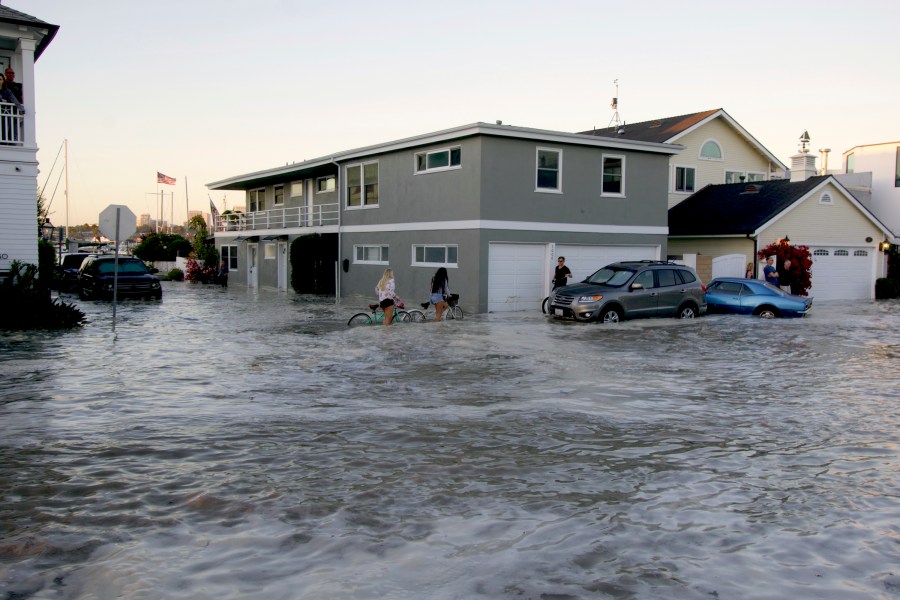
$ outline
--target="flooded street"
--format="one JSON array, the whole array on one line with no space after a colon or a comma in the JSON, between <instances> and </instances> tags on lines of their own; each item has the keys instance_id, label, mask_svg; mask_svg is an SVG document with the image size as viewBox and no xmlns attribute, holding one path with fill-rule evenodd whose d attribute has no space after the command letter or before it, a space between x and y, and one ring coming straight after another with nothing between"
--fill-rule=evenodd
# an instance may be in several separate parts
<instances>
[{"instance_id":1,"label":"flooded street","mask_svg":"<svg viewBox=\"0 0 900 600\"><path fill-rule=\"evenodd\" d=\"M91 322L78 332L0 334L0 494L0 599L389 599L761 598L900 599L900 301L818 304L806 320L767 320L730 316L590 325L551 321L536 313L478 315L454 322L346 328L346 321L366 300L335 306L281 293L165 282L163 302L120 303L113 333L111 304L77 301Z\"/></svg>"}]
</instances>

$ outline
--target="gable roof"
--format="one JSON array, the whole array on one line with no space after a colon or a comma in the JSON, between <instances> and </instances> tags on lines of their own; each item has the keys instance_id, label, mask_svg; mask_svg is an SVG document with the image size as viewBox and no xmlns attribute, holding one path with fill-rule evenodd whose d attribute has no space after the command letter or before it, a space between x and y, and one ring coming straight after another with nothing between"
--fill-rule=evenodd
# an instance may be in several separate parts
<instances>
[{"instance_id":1,"label":"gable roof","mask_svg":"<svg viewBox=\"0 0 900 600\"><path fill-rule=\"evenodd\" d=\"M55 36L59 29L59 25L53 25L24 13L0 4L0 22L31 27L35 29L46 29L46 34L42 36L36 46L34 57L37 60Z\"/></svg>"},{"instance_id":2,"label":"gable roof","mask_svg":"<svg viewBox=\"0 0 900 600\"><path fill-rule=\"evenodd\" d=\"M787 171L787 167L757 140L731 117L724 109L718 108L689 114L670 117L612 127L581 132L583 134L629 139L637 141L660 143L676 143L682 137L717 118L721 118L762 155L782 170Z\"/></svg>"}]
</instances>

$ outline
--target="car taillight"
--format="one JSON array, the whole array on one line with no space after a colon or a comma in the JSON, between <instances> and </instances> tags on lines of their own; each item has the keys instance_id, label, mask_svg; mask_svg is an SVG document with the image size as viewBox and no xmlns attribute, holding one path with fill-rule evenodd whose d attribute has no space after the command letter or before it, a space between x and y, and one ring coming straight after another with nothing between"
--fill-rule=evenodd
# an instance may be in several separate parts
<instances>
[{"instance_id":1,"label":"car taillight","mask_svg":"<svg viewBox=\"0 0 900 600\"><path fill-rule=\"evenodd\" d=\"M707 290L707 286L705 284L701 284L701 288L703 292L706 292Z\"/></svg>"}]
</instances>

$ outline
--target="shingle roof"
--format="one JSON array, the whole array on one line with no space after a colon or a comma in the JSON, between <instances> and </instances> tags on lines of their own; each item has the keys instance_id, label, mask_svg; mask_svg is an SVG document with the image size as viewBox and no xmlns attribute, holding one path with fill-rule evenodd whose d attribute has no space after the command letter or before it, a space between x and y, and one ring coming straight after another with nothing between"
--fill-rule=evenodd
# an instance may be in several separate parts
<instances>
[{"instance_id":1,"label":"shingle roof","mask_svg":"<svg viewBox=\"0 0 900 600\"><path fill-rule=\"evenodd\" d=\"M0 22L4 22L19 25L23 25L47 29L48 33L39 42L35 50L35 59L37 59L46 48L55 36L60 26L51 24L22 12L15 10L4 5L0 4Z\"/></svg>"},{"instance_id":2,"label":"shingle roof","mask_svg":"<svg viewBox=\"0 0 900 600\"><path fill-rule=\"evenodd\" d=\"M815 176L802 181L776 180L748 183L708 185L668 211L669 236L699 235L744 235L753 233L831 176ZM749 191L751 187L757 191Z\"/></svg>"},{"instance_id":3,"label":"shingle roof","mask_svg":"<svg viewBox=\"0 0 900 600\"><path fill-rule=\"evenodd\" d=\"M713 109L701 112L636 123L628 123L620 127L611 127L580 132L582 134L624 138L632 140L663 143L723 109Z\"/></svg>"}]
</instances>

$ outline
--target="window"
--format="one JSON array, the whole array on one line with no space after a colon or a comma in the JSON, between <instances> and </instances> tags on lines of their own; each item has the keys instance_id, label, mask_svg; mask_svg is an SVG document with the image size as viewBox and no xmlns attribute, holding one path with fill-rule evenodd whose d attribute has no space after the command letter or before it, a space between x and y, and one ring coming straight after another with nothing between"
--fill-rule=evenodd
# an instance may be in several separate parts
<instances>
[{"instance_id":1,"label":"window","mask_svg":"<svg viewBox=\"0 0 900 600\"><path fill-rule=\"evenodd\" d=\"M389 247L386 245L354 245L354 264L389 264Z\"/></svg>"},{"instance_id":2,"label":"window","mask_svg":"<svg viewBox=\"0 0 900 600\"><path fill-rule=\"evenodd\" d=\"M868 256L868 251L859 249L861 250L855 250L853 256L862 257Z\"/></svg>"},{"instance_id":3,"label":"window","mask_svg":"<svg viewBox=\"0 0 900 600\"><path fill-rule=\"evenodd\" d=\"M415 153L415 173L422 173L461 168L461 151L460 147L454 147L431 151Z\"/></svg>"},{"instance_id":4,"label":"window","mask_svg":"<svg viewBox=\"0 0 900 600\"><path fill-rule=\"evenodd\" d=\"M456 267L458 264L458 245L413 245L413 266L433 266Z\"/></svg>"},{"instance_id":5,"label":"window","mask_svg":"<svg viewBox=\"0 0 900 600\"><path fill-rule=\"evenodd\" d=\"M819 203L825 205L833 205L833 199L831 195L829 193L825 192L820 196Z\"/></svg>"},{"instance_id":6,"label":"window","mask_svg":"<svg viewBox=\"0 0 900 600\"><path fill-rule=\"evenodd\" d=\"M718 143L712 140L707 140L702 146L700 152L700 158L708 160L723 160L723 154L721 148Z\"/></svg>"},{"instance_id":7,"label":"window","mask_svg":"<svg viewBox=\"0 0 900 600\"><path fill-rule=\"evenodd\" d=\"M304 181L301 180L290 183L290 192L291 198L301 198L301 199L305 196L304 187Z\"/></svg>"},{"instance_id":8,"label":"window","mask_svg":"<svg viewBox=\"0 0 900 600\"><path fill-rule=\"evenodd\" d=\"M648 270L639 274L632 283L632 285L636 284L640 284L644 289L651 289L655 287L654 281L653 270Z\"/></svg>"},{"instance_id":9,"label":"window","mask_svg":"<svg viewBox=\"0 0 900 600\"><path fill-rule=\"evenodd\" d=\"M816 256L829 256L829 251L825 249L817 249L813 251L813 255Z\"/></svg>"},{"instance_id":10,"label":"window","mask_svg":"<svg viewBox=\"0 0 900 600\"><path fill-rule=\"evenodd\" d=\"M276 251L276 244L272 243L267 243L263 245L264 255L264 259L271 260L276 259L277 256Z\"/></svg>"},{"instance_id":11,"label":"window","mask_svg":"<svg viewBox=\"0 0 900 600\"><path fill-rule=\"evenodd\" d=\"M334 191L336 186L336 180L335 176L328 176L324 177L321 177L316 180L316 189L317 193L326 193Z\"/></svg>"},{"instance_id":12,"label":"window","mask_svg":"<svg viewBox=\"0 0 900 600\"><path fill-rule=\"evenodd\" d=\"M758 172L747 172L747 182L757 182L766 180L766 174Z\"/></svg>"},{"instance_id":13,"label":"window","mask_svg":"<svg viewBox=\"0 0 900 600\"><path fill-rule=\"evenodd\" d=\"M847 155L846 160L846 170L845 168L847 174L851 174L855 172L855 157L852 153Z\"/></svg>"},{"instance_id":14,"label":"window","mask_svg":"<svg viewBox=\"0 0 900 600\"><path fill-rule=\"evenodd\" d=\"M834 250L834 256L849 256L849 251L844 249Z\"/></svg>"},{"instance_id":15,"label":"window","mask_svg":"<svg viewBox=\"0 0 900 600\"><path fill-rule=\"evenodd\" d=\"M624 168L625 158L621 156L603 156L603 176L601 193L604 195L624 195Z\"/></svg>"},{"instance_id":16,"label":"window","mask_svg":"<svg viewBox=\"0 0 900 600\"><path fill-rule=\"evenodd\" d=\"M741 179L746 177L744 173L739 171L725 171L725 184L737 183L741 182Z\"/></svg>"},{"instance_id":17,"label":"window","mask_svg":"<svg viewBox=\"0 0 900 600\"><path fill-rule=\"evenodd\" d=\"M716 292L739 295L742 290L742 284L734 282L726 282L718 282L714 288Z\"/></svg>"},{"instance_id":18,"label":"window","mask_svg":"<svg viewBox=\"0 0 900 600\"><path fill-rule=\"evenodd\" d=\"M347 202L347 207L378 206L378 162L349 165L346 172Z\"/></svg>"},{"instance_id":19,"label":"window","mask_svg":"<svg viewBox=\"0 0 900 600\"><path fill-rule=\"evenodd\" d=\"M692 167L675 167L675 176L674 189L676 192L687 193L693 193L695 189L695 169Z\"/></svg>"},{"instance_id":20,"label":"window","mask_svg":"<svg viewBox=\"0 0 900 600\"><path fill-rule=\"evenodd\" d=\"M264 210L265 189L257 189L248 191L248 200L249 212L253 213Z\"/></svg>"},{"instance_id":21,"label":"window","mask_svg":"<svg viewBox=\"0 0 900 600\"><path fill-rule=\"evenodd\" d=\"M679 269L675 271L679 276L681 283L687 284L696 281L696 278L692 272L683 269Z\"/></svg>"},{"instance_id":22,"label":"window","mask_svg":"<svg viewBox=\"0 0 900 600\"><path fill-rule=\"evenodd\" d=\"M224 245L220 247L221 256L221 260L225 261L230 271L236 271L238 268L237 245Z\"/></svg>"},{"instance_id":23,"label":"window","mask_svg":"<svg viewBox=\"0 0 900 600\"><path fill-rule=\"evenodd\" d=\"M895 168L895 187L900 187L900 146L896 147Z\"/></svg>"},{"instance_id":24,"label":"window","mask_svg":"<svg viewBox=\"0 0 900 600\"><path fill-rule=\"evenodd\" d=\"M675 286L677 283L675 270L671 269L661 269L657 271L657 275L659 283L659 287L668 287Z\"/></svg>"},{"instance_id":25,"label":"window","mask_svg":"<svg viewBox=\"0 0 900 600\"><path fill-rule=\"evenodd\" d=\"M561 173L562 151L558 150L542 148L537 148L536 153L536 191L542 191L561 192Z\"/></svg>"},{"instance_id":26,"label":"window","mask_svg":"<svg viewBox=\"0 0 900 600\"><path fill-rule=\"evenodd\" d=\"M274 206L284 205L284 185L279 185L274 187Z\"/></svg>"}]
</instances>

